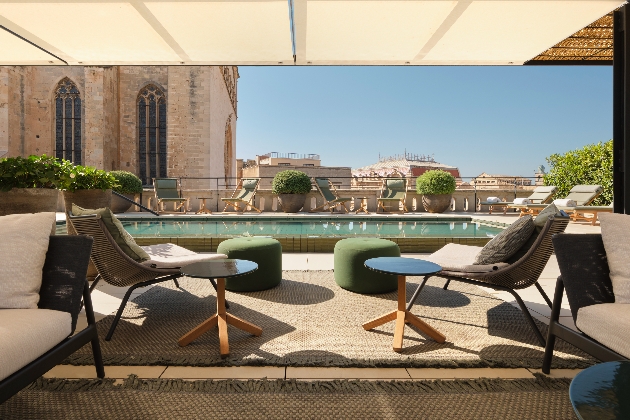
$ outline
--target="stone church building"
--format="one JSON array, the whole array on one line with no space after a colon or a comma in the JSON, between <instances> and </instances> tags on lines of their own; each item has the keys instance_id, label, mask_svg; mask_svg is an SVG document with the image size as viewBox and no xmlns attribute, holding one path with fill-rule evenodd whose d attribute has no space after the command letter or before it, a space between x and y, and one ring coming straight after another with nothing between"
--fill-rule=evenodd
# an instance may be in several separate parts
<instances>
[{"instance_id":1,"label":"stone church building","mask_svg":"<svg viewBox=\"0 0 630 420\"><path fill-rule=\"evenodd\" d=\"M211 181L187 181L190 187L217 188L236 176L235 145L237 110L237 90L238 68L233 66L0 66L0 156L10 157L46 154L70 160L77 164L92 166L107 170L125 170L137 174L146 186L156 177L216 178Z\"/></svg>"}]
</instances>

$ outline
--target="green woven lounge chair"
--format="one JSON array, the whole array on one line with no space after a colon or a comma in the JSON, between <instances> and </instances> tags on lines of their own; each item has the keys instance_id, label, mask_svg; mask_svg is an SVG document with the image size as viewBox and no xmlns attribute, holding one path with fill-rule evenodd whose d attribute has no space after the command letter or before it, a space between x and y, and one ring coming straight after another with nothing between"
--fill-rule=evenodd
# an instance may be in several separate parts
<instances>
[{"instance_id":1,"label":"green woven lounge chair","mask_svg":"<svg viewBox=\"0 0 630 420\"><path fill-rule=\"evenodd\" d=\"M392 206L393 205L399 206L397 205L402 202L403 212L408 212L405 202L407 191L407 179L403 178L389 178L384 180L383 184L383 188L381 192L381 197L377 199L378 204L377 209L377 213L379 208L383 210L383 212L390 212L385 206L385 204Z\"/></svg>"},{"instance_id":2,"label":"green woven lounge chair","mask_svg":"<svg viewBox=\"0 0 630 420\"><path fill-rule=\"evenodd\" d=\"M576 201L577 206L587 206L597 198L603 191L602 185L575 185L564 199ZM529 204L525 206L525 213L521 210L521 215L528 214L536 215L548 205L545 204ZM557 206L559 210L563 210L570 214L576 207L569 207Z\"/></svg>"},{"instance_id":3,"label":"green woven lounge chair","mask_svg":"<svg viewBox=\"0 0 630 420\"><path fill-rule=\"evenodd\" d=\"M538 204L547 204L551 202L558 188L554 186L538 186L533 190L531 195L527 198L531 203ZM503 207L503 214L506 214L508 208L519 209L522 213L525 208L524 205L519 204L515 204L512 202L504 202L494 203L483 201L479 205L489 205L489 213L491 214L495 207Z\"/></svg>"},{"instance_id":4,"label":"green woven lounge chair","mask_svg":"<svg viewBox=\"0 0 630 420\"><path fill-rule=\"evenodd\" d=\"M352 200L352 198L342 198L338 196L337 191L335 187L328 178L314 178L313 180L317 189L322 196L325 202L324 204L311 210L311 212L316 212L322 210L328 210L332 213L336 207L342 207L346 213L349 211L345 203Z\"/></svg>"},{"instance_id":5,"label":"green woven lounge chair","mask_svg":"<svg viewBox=\"0 0 630 420\"><path fill-rule=\"evenodd\" d=\"M248 206L260 213L263 211L254 206L254 197L259 185L260 179L258 178L242 178L239 182L231 198L221 198L222 201L226 203L223 213L227 211L228 206L231 206L236 212L244 212Z\"/></svg>"},{"instance_id":6,"label":"green woven lounge chair","mask_svg":"<svg viewBox=\"0 0 630 420\"><path fill-rule=\"evenodd\" d=\"M182 210L185 212L188 210L189 199L181 196L181 188L178 189L178 180L175 178L154 178L153 182L156 200L156 211L159 213L169 213L164 210L164 203L173 203L173 212L178 212ZM148 207L151 207L150 202Z\"/></svg>"}]
</instances>

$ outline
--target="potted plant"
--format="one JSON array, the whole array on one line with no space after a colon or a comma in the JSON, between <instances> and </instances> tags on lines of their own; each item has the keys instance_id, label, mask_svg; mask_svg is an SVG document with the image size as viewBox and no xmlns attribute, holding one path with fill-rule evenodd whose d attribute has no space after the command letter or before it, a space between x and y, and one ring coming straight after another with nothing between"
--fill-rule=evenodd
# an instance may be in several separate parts
<instances>
[{"instance_id":1,"label":"potted plant","mask_svg":"<svg viewBox=\"0 0 630 420\"><path fill-rule=\"evenodd\" d=\"M32 155L27 158L19 157L0 159L0 215L20 213L53 212L57 211L57 206L59 193L58 189L68 174L68 168L72 166L71 162L59 160L53 157L44 155L38 156Z\"/></svg>"},{"instance_id":2,"label":"potted plant","mask_svg":"<svg viewBox=\"0 0 630 420\"><path fill-rule=\"evenodd\" d=\"M106 207L111 207L111 190L118 185L114 176L105 171L90 167L77 165L72 167L66 182L63 183L64 195L64 199L66 211L71 211L73 203L83 208L96 209Z\"/></svg>"},{"instance_id":3,"label":"potted plant","mask_svg":"<svg viewBox=\"0 0 630 420\"><path fill-rule=\"evenodd\" d=\"M311 181L307 174L303 172L295 170L285 170L277 173L274 177L272 184L272 193L277 194L280 205L282 209L285 213L295 213L299 211L303 208L306 198L306 194L312 190Z\"/></svg>"},{"instance_id":4,"label":"potted plant","mask_svg":"<svg viewBox=\"0 0 630 420\"><path fill-rule=\"evenodd\" d=\"M455 190L456 186L456 181L454 176L448 172L440 170L429 170L418 177L416 181L416 189L418 194L422 194L422 202L425 210L431 213L441 213L447 210L450 206L452 194Z\"/></svg>"},{"instance_id":5,"label":"potted plant","mask_svg":"<svg viewBox=\"0 0 630 420\"><path fill-rule=\"evenodd\" d=\"M132 173L127 171L111 171L110 174L115 178L118 185L112 189L112 191L125 196L129 199L134 200L136 194L139 194L143 192L142 182L139 177ZM132 203L119 197L115 194L112 194L111 211L115 213L122 213L127 211L131 207Z\"/></svg>"}]
</instances>

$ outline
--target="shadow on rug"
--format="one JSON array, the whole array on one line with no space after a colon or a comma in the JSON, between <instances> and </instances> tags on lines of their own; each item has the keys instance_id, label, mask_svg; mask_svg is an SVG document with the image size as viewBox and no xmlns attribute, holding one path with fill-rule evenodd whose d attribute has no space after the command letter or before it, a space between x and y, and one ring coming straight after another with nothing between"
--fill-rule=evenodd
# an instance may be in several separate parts
<instances>
[{"instance_id":1,"label":"shadow on rug","mask_svg":"<svg viewBox=\"0 0 630 420\"><path fill-rule=\"evenodd\" d=\"M403 419L499 419L503 420L576 419L568 395L569 379L550 379L538 374L535 379L517 379L513 380L491 379L437 381L327 381L309 382L278 380L223 381L143 380L131 375L121 386L114 385L112 380L39 380L0 406L0 417L7 420L26 419L56 420L86 418L93 420L106 419L178 419L182 418L249 419L271 418L278 419L350 419L354 418Z\"/></svg>"},{"instance_id":2,"label":"shadow on rug","mask_svg":"<svg viewBox=\"0 0 630 420\"><path fill-rule=\"evenodd\" d=\"M370 331L363 330L361 324L396 308L396 292L378 295L361 295L342 289L335 284L332 271L286 271L279 287L260 292L242 293L226 292L230 307L228 312L258 325L264 330L260 337L254 337L243 331L229 327L230 356L224 359L219 356L217 329L211 330L186 347L179 347L177 341L182 335L213 314L216 307L215 293L209 281L197 279L181 279L179 290L172 282L152 288L129 303L111 341L101 341L105 365L160 365L215 366L257 365L298 366L381 367L515 367L538 368L542 365L543 352L520 310L474 286L456 282L446 291L442 289L443 279L434 278L429 281L412 312L446 336L446 342L440 345L410 325L405 328L404 350L396 354L392 349L394 323L389 323ZM593 364L589 357L561 340L557 341L554 362L555 368L582 368ZM91 349L87 345L68 359L66 364L92 364ZM114 319L111 315L98 322L99 336L104 337ZM409 276L407 295L411 295L421 278ZM546 334L546 327L539 322L539 326Z\"/></svg>"}]
</instances>

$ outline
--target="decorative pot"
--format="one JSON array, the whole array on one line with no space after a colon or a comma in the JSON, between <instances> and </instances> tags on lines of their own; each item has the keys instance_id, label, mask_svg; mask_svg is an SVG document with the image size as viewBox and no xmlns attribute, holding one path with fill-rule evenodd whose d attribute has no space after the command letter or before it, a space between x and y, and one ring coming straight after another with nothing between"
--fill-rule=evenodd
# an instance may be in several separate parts
<instances>
[{"instance_id":1,"label":"decorative pot","mask_svg":"<svg viewBox=\"0 0 630 420\"><path fill-rule=\"evenodd\" d=\"M14 188L7 192L0 192L0 216L11 214L35 213L42 212L57 212L58 193L58 189L36 188Z\"/></svg>"},{"instance_id":2,"label":"decorative pot","mask_svg":"<svg viewBox=\"0 0 630 420\"><path fill-rule=\"evenodd\" d=\"M422 203L425 210L431 213L442 213L449 209L451 202L452 194L441 194L437 195L422 195Z\"/></svg>"},{"instance_id":3,"label":"decorative pot","mask_svg":"<svg viewBox=\"0 0 630 420\"><path fill-rule=\"evenodd\" d=\"M278 194L278 200L280 205L282 209L285 213L296 213L300 211L303 207L306 200L306 194Z\"/></svg>"},{"instance_id":4,"label":"decorative pot","mask_svg":"<svg viewBox=\"0 0 630 420\"><path fill-rule=\"evenodd\" d=\"M64 199L66 212L70 212L72 208L73 203L80 207L88 209L97 209L107 207L111 208L112 196L111 188L105 191L98 189L88 189L86 190L78 190L74 192L64 191Z\"/></svg>"},{"instance_id":5,"label":"decorative pot","mask_svg":"<svg viewBox=\"0 0 630 420\"><path fill-rule=\"evenodd\" d=\"M111 211L114 213L123 213L127 211L132 205L132 203L120 197L115 194L112 194L111 201ZM135 194L121 194L131 200L135 200Z\"/></svg>"}]
</instances>

